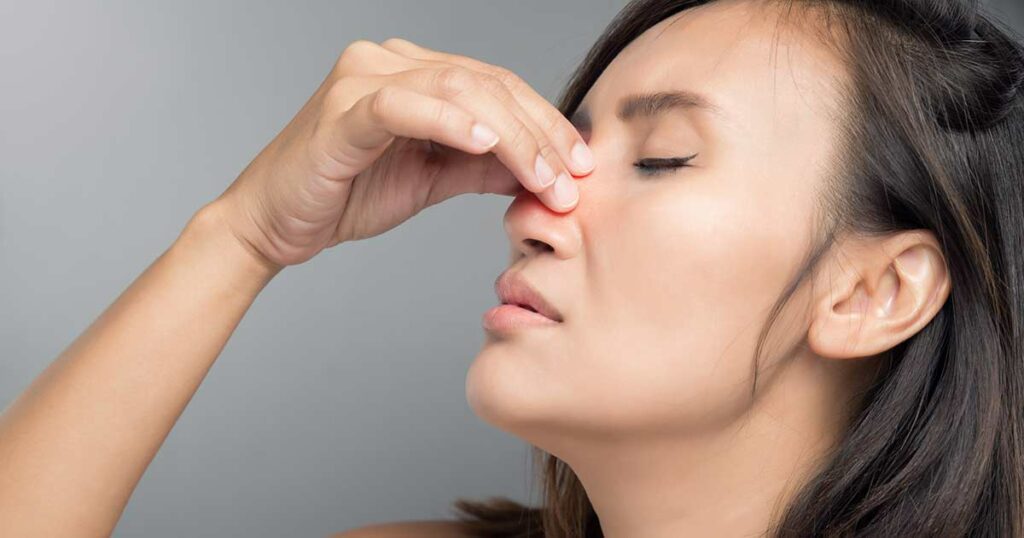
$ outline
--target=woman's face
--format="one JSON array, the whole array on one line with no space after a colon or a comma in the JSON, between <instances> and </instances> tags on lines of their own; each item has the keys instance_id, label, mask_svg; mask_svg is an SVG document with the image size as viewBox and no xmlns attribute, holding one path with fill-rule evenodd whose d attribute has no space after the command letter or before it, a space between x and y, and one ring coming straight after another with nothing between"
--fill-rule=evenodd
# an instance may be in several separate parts
<instances>
[{"instance_id":1,"label":"woman's face","mask_svg":"<svg viewBox=\"0 0 1024 538\"><path fill-rule=\"evenodd\" d=\"M573 438L693 432L721 428L741 417L749 409L756 339L772 305L796 270L811 243L815 190L822 185L837 133L833 111L843 67L818 40L777 26L772 10L742 1L719 1L675 15L645 32L617 56L587 93L574 120L595 154L596 171L578 181L580 200L575 210L561 215L546 208L528 191L518 195L505 213L505 226L513 251L512 265L565 319L558 324L500 332L490 331L467 376L467 398L474 411L486 421L547 447L570 434ZM807 316L783 317L759 366L765 368L796 350L807 329ZM693 156L689 166L650 176L633 165L639 159ZM687 95L644 102L637 96L690 91L715 104L717 110L688 105Z\"/></svg>"}]
</instances>

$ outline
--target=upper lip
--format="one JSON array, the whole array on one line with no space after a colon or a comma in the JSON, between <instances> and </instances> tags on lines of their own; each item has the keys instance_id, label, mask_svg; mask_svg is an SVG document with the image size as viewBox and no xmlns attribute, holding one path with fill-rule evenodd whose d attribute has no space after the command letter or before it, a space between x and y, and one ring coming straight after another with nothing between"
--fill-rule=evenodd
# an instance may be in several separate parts
<instances>
[{"instance_id":1,"label":"upper lip","mask_svg":"<svg viewBox=\"0 0 1024 538\"><path fill-rule=\"evenodd\" d=\"M531 286L518 271L506 271L499 276L495 282L495 290L502 304L512 304L528 306L542 315L558 322L564 321L559 312L551 306L539 292Z\"/></svg>"}]
</instances>

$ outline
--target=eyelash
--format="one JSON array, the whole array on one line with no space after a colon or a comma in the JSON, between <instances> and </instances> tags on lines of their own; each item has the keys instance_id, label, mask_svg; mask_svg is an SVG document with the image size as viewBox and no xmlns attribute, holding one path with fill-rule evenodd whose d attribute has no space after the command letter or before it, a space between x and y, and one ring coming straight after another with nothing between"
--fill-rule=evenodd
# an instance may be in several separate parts
<instances>
[{"instance_id":1,"label":"eyelash","mask_svg":"<svg viewBox=\"0 0 1024 538\"><path fill-rule=\"evenodd\" d=\"M687 163L698 155L696 154L686 157L660 158L647 158L636 161L633 166L637 168L643 176L655 176L663 174L675 169L689 166Z\"/></svg>"}]
</instances>

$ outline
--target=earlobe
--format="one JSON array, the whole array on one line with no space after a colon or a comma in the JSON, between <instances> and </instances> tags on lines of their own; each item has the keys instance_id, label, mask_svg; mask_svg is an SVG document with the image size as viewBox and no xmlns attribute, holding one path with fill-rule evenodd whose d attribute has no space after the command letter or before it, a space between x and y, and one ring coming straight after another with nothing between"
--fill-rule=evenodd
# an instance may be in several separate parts
<instances>
[{"instance_id":1,"label":"earlobe","mask_svg":"<svg viewBox=\"0 0 1024 538\"><path fill-rule=\"evenodd\" d=\"M885 352L914 335L931 321L948 298L950 287L948 272L941 250L930 234L914 230L890 238L868 248L854 248L854 258L828 269L832 274L815 287L822 291L816 297L807 337L809 345L819 356L836 359L869 357Z\"/></svg>"}]
</instances>

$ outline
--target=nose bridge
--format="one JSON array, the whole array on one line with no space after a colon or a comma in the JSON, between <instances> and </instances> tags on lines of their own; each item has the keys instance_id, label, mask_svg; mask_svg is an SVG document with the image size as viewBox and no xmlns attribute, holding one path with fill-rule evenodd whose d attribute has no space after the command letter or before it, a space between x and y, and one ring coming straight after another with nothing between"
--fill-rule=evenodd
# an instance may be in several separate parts
<instances>
[{"instance_id":1,"label":"nose bridge","mask_svg":"<svg viewBox=\"0 0 1024 538\"><path fill-rule=\"evenodd\" d=\"M548 208L531 192L524 190L517 195L506 211L503 220L505 229L512 248L512 261L522 257L552 253L560 259L567 259L578 255L584 243L582 235L586 219L599 218L597 208L608 207L607 200L615 196L616 182L601 177L615 171L614 161L620 148L613 136L605 135L600 141L594 132L587 142L594 154L595 168L589 175L574 179L581 194L576 207L570 212L560 213ZM602 150L601 144L609 145Z\"/></svg>"}]
</instances>

